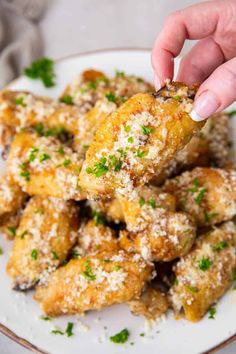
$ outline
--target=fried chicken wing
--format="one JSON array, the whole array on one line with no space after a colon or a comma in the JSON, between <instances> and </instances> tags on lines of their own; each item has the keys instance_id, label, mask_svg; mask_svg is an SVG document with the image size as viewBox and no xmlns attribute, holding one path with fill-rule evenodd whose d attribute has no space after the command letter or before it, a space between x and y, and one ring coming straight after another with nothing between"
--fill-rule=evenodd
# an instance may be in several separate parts
<instances>
[{"instance_id":1,"label":"fried chicken wing","mask_svg":"<svg viewBox=\"0 0 236 354\"><path fill-rule=\"evenodd\" d=\"M194 222L187 214L167 211L161 208L154 210L148 210L149 221L150 220L146 227L140 231L132 232L126 230L120 231L120 247L130 252L140 253L144 259L151 261L169 261L187 254L191 248L195 240L196 234L196 228Z\"/></svg>"},{"instance_id":2,"label":"fried chicken wing","mask_svg":"<svg viewBox=\"0 0 236 354\"><path fill-rule=\"evenodd\" d=\"M188 112L192 109L193 98L196 91L195 87L190 88L180 83L171 83L168 87L155 94L144 93L135 95L114 112L110 114L109 118L98 130L92 143L87 152L80 176L80 180L81 186L90 192L91 197L113 195L117 192L125 194L135 186L142 185L148 182L154 174L158 175L179 150L183 148L194 134L202 127L204 123L196 123L190 118Z\"/></svg>"},{"instance_id":3,"label":"fried chicken wing","mask_svg":"<svg viewBox=\"0 0 236 354\"><path fill-rule=\"evenodd\" d=\"M66 266L60 268L53 273L48 280L48 284L40 286L36 289L35 298L41 305L44 312L49 315L54 316L65 314L81 314L89 310L99 310L117 303L124 303L139 297L146 282L150 279L153 268L152 265L146 263L140 256L128 254L123 251L117 252L105 252L105 254L99 254L70 261Z\"/></svg>"},{"instance_id":4,"label":"fried chicken wing","mask_svg":"<svg viewBox=\"0 0 236 354\"><path fill-rule=\"evenodd\" d=\"M167 180L163 188L166 191L175 195L176 197L178 209L190 213L194 218L199 226L213 225L225 221L230 220L236 213L236 171L231 169L227 170L212 168L205 168L197 167L191 171L185 172L181 175L171 180Z\"/></svg>"},{"instance_id":5,"label":"fried chicken wing","mask_svg":"<svg viewBox=\"0 0 236 354\"><path fill-rule=\"evenodd\" d=\"M78 185L78 178L82 162L79 158L78 154L73 152L72 150L53 137L38 137L37 134L21 132L16 135L11 147L7 164L7 168L8 172L24 191L30 195L50 196L60 198L67 200L69 199L80 200L85 198Z\"/></svg>"},{"instance_id":6,"label":"fried chicken wing","mask_svg":"<svg viewBox=\"0 0 236 354\"><path fill-rule=\"evenodd\" d=\"M180 259L174 269L176 276L176 280L170 291L170 299L177 316L183 311L184 315L187 320L195 322L200 320L208 310L210 306L216 302L225 292L229 287L232 281L233 270L235 269L236 261L235 249L236 233L235 225L231 222L227 222L221 226L203 235L197 239L196 244L189 254Z\"/></svg>"},{"instance_id":7,"label":"fried chicken wing","mask_svg":"<svg viewBox=\"0 0 236 354\"><path fill-rule=\"evenodd\" d=\"M13 280L14 289L25 290L34 286L38 281L43 280L63 262L76 241L78 229L78 212L73 202L69 202L54 198L49 198L33 197L29 202L24 211L20 221L20 224L17 230L11 255L7 267L7 271L9 275Z\"/></svg>"}]
</instances>

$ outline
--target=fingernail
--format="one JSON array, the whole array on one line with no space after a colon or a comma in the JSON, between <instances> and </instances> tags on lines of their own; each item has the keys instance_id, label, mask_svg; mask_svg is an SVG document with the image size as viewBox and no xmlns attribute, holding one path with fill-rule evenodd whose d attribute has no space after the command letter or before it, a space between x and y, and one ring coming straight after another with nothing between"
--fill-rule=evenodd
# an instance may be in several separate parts
<instances>
[{"instance_id":1,"label":"fingernail","mask_svg":"<svg viewBox=\"0 0 236 354\"><path fill-rule=\"evenodd\" d=\"M197 97L194 103L193 109L190 113L191 118L195 121L201 121L207 118L216 112L220 105L221 104L218 98L214 92L207 90Z\"/></svg>"},{"instance_id":2,"label":"fingernail","mask_svg":"<svg viewBox=\"0 0 236 354\"><path fill-rule=\"evenodd\" d=\"M154 83L156 91L160 90L161 86L161 82L158 76L156 75L158 74L154 74Z\"/></svg>"}]
</instances>

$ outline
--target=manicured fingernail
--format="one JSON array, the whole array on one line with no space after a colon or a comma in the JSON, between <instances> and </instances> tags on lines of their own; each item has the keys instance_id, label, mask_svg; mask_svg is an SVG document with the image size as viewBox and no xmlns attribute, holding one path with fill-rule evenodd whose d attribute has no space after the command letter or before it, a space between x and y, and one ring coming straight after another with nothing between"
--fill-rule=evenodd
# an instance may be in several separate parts
<instances>
[{"instance_id":1,"label":"manicured fingernail","mask_svg":"<svg viewBox=\"0 0 236 354\"><path fill-rule=\"evenodd\" d=\"M195 121L201 121L207 118L216 112L217 110L220 106L220 102L218 98L215 94L214 92L207 90L208 91L204 91L201 95L196 98L194 104L193 109L190 113L191 118Z\"/></svg>"},{"instance_id":2,"label":"manicured fingernail","mask_svg":"<svg viewBox=\"0 0 236 354\"><path fill-rule=\"evenodd\" d=\"M155 73L154 75L154 83L156 91L160 90L161 86L161 82L159 78Z\"/></svg>"}]
</instances>

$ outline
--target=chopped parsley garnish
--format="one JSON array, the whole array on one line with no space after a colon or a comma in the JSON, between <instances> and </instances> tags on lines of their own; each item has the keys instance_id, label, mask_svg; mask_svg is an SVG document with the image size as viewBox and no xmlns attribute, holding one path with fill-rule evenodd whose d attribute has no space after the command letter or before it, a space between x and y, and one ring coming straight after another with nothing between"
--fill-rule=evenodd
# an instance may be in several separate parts
<instances>
[{"instance_id":1,"label":"chopped parsley garnish","mask_svg":"<svg viewBox=\"0 0 236 354\"><path fill-rule=\"evenodd\" d=\"M31 253L31 256L32 260L37 260L38 256L38 251L35 249L33 249Z\"/></svg>"},{"instance_id":2,"label":"chopped parsley garnish","mask_svg":"<svg viewBox=\"0 0 236 354\"><path fill-rule=\"evenodd\" d=\"M172 97L174 98L174 99L178 101L182 100L181 99L181 96L177 95Z\"/></svg>"},{"instance_id":3,"label":"chopped parsley garnish","mask_svg":"<svg viewBox=\"0 0 236 354\"><path fill-rule=\"evenodd\" d=\"M8 233L12 236L16 236L16 227L10 226L8 226L7 229Z\"/></svg>"},{"instance_id":4,"label":"chopped parsley garnish","mask_svg":"<svg viewBox=\"0 0 236 354\"><path fill-rule=\"evenodd\" d=\"M52 258L55 260L59 260L59 258L56 252L54 251L50 252L52 253Z\"/></svg>"},{"instance_id":5,"label":"chopped parsley garnish","mask_svg":"<svg viewBox=\"0 0 236 354\"><path fill-rule=\"evenodd\" d=\"M43 153L40 157L39 159L41 163L42 162L43 162L49 159L50 159L50 155L46 153Z\"/></svg>"},{"instance_id":6,"label":"chopped parsley garnish","mask_svg":"<svg viewBox=\"0 0 236 354\"><path fill-rule=\"evenodd\" d=\"M45 87L50 87L55 86L54 62L52 59L45 57L43 58L42 58L32 62L31 66L25 69L24 72L25 75L32 79L40 79L43 83Z\"/></svg>"},{"instance_id":7,"label":"chopped parsley garnish","mask_svg":"<svg viewBox=\"0 0 236 354\"><path fill-rule=\"evenodd\" d=\"M88 81L87 84L87 88L92 90L96 90L97 86L97 83L94 81Z\"/></svg>"},{"instance_id":8,"label":"chopped parsley garnish","mask_svg":"<svg viewBox=\"0 0 236 354\"><path fill-rule=\"evenodd\" d=\"M142 125L141 124L142 132L144 135L148 135L152 133L153 132L153 128L151 127L146 126Z\"/></svg>"},{"instance_id":9,"label":"chopped parsley garnish","mask_svg":"<svg viewBox=\"0 0 236 354\"><path fill-rule=\"evenodd\" d=\"M64 334L61 330L57 329L55 329L51 330L52 335L53 334L60 335L64 335Z\"/></svg>"},{"instance_id":10,"label":"chopped parsley garnish","mask_svg":"<svg viewBox=\"0 0 236 354\"><path fill-rule=\"evenodd\" d=\"M29 162L33 162L36 158L38 151L39 153L39 148L35 147L33 147L30 152L28 160Z\"/></svg>"},{"instance_id":11,"label":"chopped parsley garnish","mask_svg":"<svg viewBox=\"0 0 236 354\"><path fill-rule=\"evenodd\" d=\"M219 242L219 243L214 246L214 250L217 252L219 252L225 248L229 247L229 245L227 241L223 240Z\"/></svg>"},{"instance_id":12,"label":"chopped parsley garnish","mask_svg":"<svg viewBox=\"0 0 236 354\"><path fill-rule=\"evenodd\" d=\"M139 334L141 336L139 337L144 337L145 336L145 332L144 334L143 332Z\"/></svg>"},{"instance_id":13,"label":"chopped parsley garnish","mask_svg":"<svg viewBox=\"0 0 236 354\"><path fill-rule=\"evenodd\" d=\"M115 102L116 98L117 97L113 94L115 93L110 92L108 93L106 93L105 96L109 102Z\"/></svg>"},{"instance_id":14,"label":"chopped parsley garnish","mask_svg":"<svg viewBox=\"0 0 236 354\"><path fill-rule=\"evenodd\" d=\"M20 236L19 234L20 239L24 239L25 235L29 234L28 233L28 230L24 230L21 234Z\"/></svg>"},{"instance_id":15,"label":"chopped parsley garnish","mask_svg":"<svg viewBox=\"0 0 236 354\"><path fill-rule=\"evenodd\" d=\"M109 157L110 163L113 168L115 172L120 171L122 167L122 161L120 159L116 159L118 158L114 155L109 155Z\"/></svg>"},{"instance_id":16,"label":"chopped parsley garnish","mask_svg":"<svg viewBox=\"0 0 236 354\"><path fill-rule=\"evenodd\" d=\"M114 343L121 344L125 343L128 340L129 336L129 332L127 328L124 329L118 333L112 336L110 336L110 341Z\"/></svg>"},{"instance_id":17,"label":"chopped parsley garnish","mask_svg":"<svg viewBox=\"0 0 236 354\"><path fill-rule=\"evenodd\" d=\"M233 271L232 276L232 280L235 281L236 279L236 268L234 268Z\"/></svg>"},{"instance_id":18,"label":"chopped parsley garnish","mask_svg":"<svg viewBox=\"0 0 236 354\"><path fill-rule=\"evenodd\" d=\"M96 226L100 225L104 225L105 223L105 217L103 213L98 211L93 210L92 213L93 221L94 219L95 223Z\"/></svg>"},{"instance_id":19,"label":"chopped parsley garnish","mask_svg":"<svg viewBox=\"0 0 236 354\"><path fill-rule=\"evenodd\" d=\"M69 159L65 159L63 163L63 166L66 167L71 164L71 160Z\"/></svg>"},{"instance_id":20,"label":"chopped parsley garnish","mask_svg":"<svg viewBox=\"0 0 236 354\"><path fill-rule=\"evenodd\" d=\"M229 117L234 117L232 116L236 115L236 110L231 110L233 111L227 112L227 113Z\"/></svg>"},{"instance_id":21,"label":"chopped parsley garnish","mask_svg":"<svg viewBox=\"0 0 236 354\"><path fill-rule=\"evenodd\" d=\"M111 260L107 258L108 259L104 259L103 262L108 263L112 262L111 261Z\"/></svg>"},{"instance_id":22,"label":"chopped parsley garnish","mask_svg":"<svg viewBox=\"0 0 236 354\"><path fill-rule=\"evenodd\" d=\"M67 337L73 336L74 335L73 330L74 323L70 322L68 322L67 327L65 333L66 331Z\"/></svg>"},{"instance_id":23,"label":"chopped parsley garnish","mask_svg":"<svg viewBox=\"0 0 236 354\"><path fill-rule=\"evenodd\" d=\"M3 250L0 246L0 255L3 255Z\"/></svg>"},{"instance_id":24,"label":"chopped parsley garnish","mask_svg":"<svg viewBox=\"0 0 236 354\"><path fill-rule=\"evenodd\" d=\"M139 150L136 152L137 156L137 157L142 158L148 154L146 153L148 152Z\"/></svg>"},{"instance_id":25,"label":"chopped parsley garnish","mask_svg":"<svg viewBox=\"0 0 236 354\"><path fill-rule=\"evenodd\" d=\"M46 321L50 321L53 319L51 317L47 316L41 316L40 319Z\"/></svg>"},{"instance_id":26,"label":"chopped parsley garnish","mask_svg":"<svg viewBox=\"0 0 236 354\"><path fill-rule=\"evenodd\" d=\"M215 212L210 213L206 212L204 214L204 218L206 223L210 222L212 219L218 215L218 213L213 213Z\"/></svg>"},{"instance_id":27,"label":"chopped parsley garnish","mask_svg":"<svg viewBox=\"0 0 236 354\"><path fill-rule=\"evenodd\" d=\"M187 287L191 292L196 293L200 290L196 287L191 285L187 285Z\"/></svg>"},{"instance_id":28,"label":"chopped parsley garnish","mask_svg":"<svg viewBox=\"0 0 236 354\"><path fill-rule=\"evenodd\" d=\"M58 153L61 155L64 155L65 153L64 149L65 148L61 147L58 149Z\"/></svg>"},{"instance_id":29,"label":"chopped parsley garnish","mask_svg":"<svg viewBox=\"0 0 236 354\"><path fill-rule=\"evenodd\" d=\"M133 137L129 137L127 141L129 142L127 143L133 143L134 142L134 138Z\"/></svg>"},{"instance_id":30,"label":"chopped parsley garnish","mask_svg":"<svg viewBox=\"0 0 236 354\"><path fill-rule=\"evenodd\" d=\"M202 188L199 193L195 198L195 200L194 198L196 204L200 205L204 196L207 191L207 190L206 188Z\"/></svg>"},{"instance_id":31,"label":"chopped parsley garnish","mask_svg":"<svg viewBox=\"0 0 236 354\"><path fill-rule=\"evenodd\" d=\"M156 202L154 198L152 197L151 197L148 202L148 203L154 210L156 207Z\"/></svg>"},{"instance_id":32,"label":"chopped parsley garnish","mask_svg":"<svg viewBox=\"0 0 236 354\"><path fill-rule=\"evenodd\" d=\"M198 265L200 270L205 271L207 270L212 266L213 262L208 258L203 257L202 259L198 261Z\"/></svg>"},{"instance_id":33,"label":"chopped parsley garnish","mask_svg":"<svg viewBox=\"0 0 236 354\"><path fill-rule=\"evenodd\" d=\"M92 281L96 280L96 276L93 272L91 266L91 262L88 260L87 260L84 262L85 270L82 274L87 280Z\"/></svg>"},{"instance_id":34,"label":"chopped parsley garnish","mask_svg":"<svg viewBox=\"0 0 236 354\"><path fill-rule=\"evenodd\" d=\"M124 126L125 133L126 131L127 133L131 131L131 126Z\"/></svg>"},{"instance_id":35,"label":"chopped parsley garnish","mask_svg":"<svg viewBox=\"0 0 236 354\"><path fill-rule=\"evenodd\" d=\"M216 312L217 312L215 307L214 306L210 307L210 309L208 311L209 315L208 318L211 319L215 319Z\"/></svg>"},{"instance_id":36,"label":"chopped parsley garnish","mask_svg":"<svg viewBox=\"0 0 236 354\"><path fill-rule=\"evenodd\" d=\"M42 123L37 123L34 127L34 129L41 137L44 133L44 127Z\"/></svg>"},{"instance_id":37,"label":"chopped parsley garnish","mask_svg":"<svg viewBox=\"0 0 236 354\"><path fill-rule=\"evenodd\" d=\"M74 248L71 252L71 258L74 259L78 259L78 258L81 254L75 249Z\"/></svg>"},{"instance_id":38,"label":"chopped parsley garnish","mask_svg":"<svg viewBox=\"0 0 236 354\"><path fill-rule=\"evenodd\" d=\"M27 163L22 163L19 168L20 168L21 172L20 170L20 176L24 178L27 181L31 180L30 179L30 173L27 167Z\"/></svg>"},{"instance_id":39,"label":"chopped parsley garnish","mask_svg":"<svg viewBox=\"0 0 236 354\"><path fill-rule=\"evenodd\" d=\"M64 103L68 105L72 105L73 103L73 99L71 95L67 95L63 96L61 99L60 97L60 102Z\"/></svg>"},{"instance_id":40,"label":"chopped parsley garnish","mask_svg":"<svg viewBox=\"0 0 236 354\"><path fill-rule=\"evenodd\" d=\"M192 192L193 193L197 192L200 185L198 178L195 178L193 181L193 187L186 190L189 192Z\"/></svg>"},{"instance_id":41,"label":"chopped parsley garnish","mask_svg":"<svg viewBox=\"0 0 236 354\"><path fill-rule=\"evenodd\" d=\"M115 76L118 77L125 77L125 72L123 71L116 70L115 72Z\"/></svg>"},{"instance_id":42,"label":"chopped parsley garnish","mask_svg":"<svg viewBox=\"0 0 236 354\"><path fill-rule=\"evenodd\" d=\"M122 267L118 265L115 265L114 267L114 271L119 271Z\"/></svg>"},{"instance_id":43,"label":"chopped parsley garnish","mask_svg":"<svg viewBox=\"0 0 236 354\"><path fill-rule=\"evenodd\" d=\"M23 106L21 107L26 107L26 103L24 101L24 97L17 97L15 100L15 104L18 105Z\"/></svg>"},{"instance_id":44,"label":"chopped parsley garnish","mask_svg":"<svg viewBox=\"0 0 236 354\"><path fill-rule=\"evenodd\" d=\"M121 156L122 157L126 157L127 155L127 153L124 149L120 148L116 150L118 151L116 152L119 152ZM126 149L128 149L127 146Z\"/></svg>"},{"instance_id":45,"label":"chopped parsley garnish","mask_svg":"<svg viewBox=\"0 0 236 354\"><path fill-rule=\"evenodd\" d=\"M140 207L142 207L145 203L145 199L142 197L140 197L139 202Z\"/></svg>"},{"instance_id":46,"label":"chopped parsley garnish","mask_svg":"<svg viewBox=\"0 0 236 354\"><path fill-rule=\"evenodd\" d=\"M96 177L100 177L107 173L108 171L108 167L106 166L107 160L105 157L102 157L99 161L99 162L95 164L93 168L89 167L86 170L87 173L90 174L95 174Z\"/></svg>"}]
</instances>

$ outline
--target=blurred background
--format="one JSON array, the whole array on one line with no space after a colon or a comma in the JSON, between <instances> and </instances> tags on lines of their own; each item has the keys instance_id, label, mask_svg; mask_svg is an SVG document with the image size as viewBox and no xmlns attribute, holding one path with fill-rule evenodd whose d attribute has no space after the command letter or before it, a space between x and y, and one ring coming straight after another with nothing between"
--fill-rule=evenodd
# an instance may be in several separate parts
<instances>
[{"instance_id":1,"label":"blurred background","mask_svg":"<svg viewBox=\"0 0 236 354\"><path fill-rule=\"evenodd\" d=\"M192 4L200 2L192 0L86 0L0 0L0 66L1 70L0 81L1 87L18 75L33 59L45 55L55 59L77 53L107 48L133 47L144 48L151 48L157 35L161 29L165 18L169 13ZM0 334L0 354L26 354L30 352L19 346ZM236 344L228 346L218 354L236 354ZM191 44L187 43L184 48L183 53L188 49Z\"/></svg>"}]
</instances>

